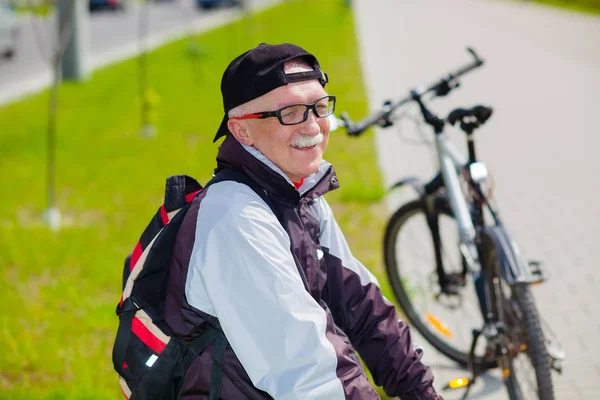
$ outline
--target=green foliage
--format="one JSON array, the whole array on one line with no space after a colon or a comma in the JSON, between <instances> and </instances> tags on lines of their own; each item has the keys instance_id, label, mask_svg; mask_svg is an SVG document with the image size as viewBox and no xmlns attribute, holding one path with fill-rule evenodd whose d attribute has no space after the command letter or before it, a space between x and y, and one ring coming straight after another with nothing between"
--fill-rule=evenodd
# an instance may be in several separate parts
<instances>
[{"instance_id":1,"label":"green foliage","mask_svg":"<svg viewBox=\"0 0 600 400\"><path fill-rule=\"evenodd\" d=\"M600 14L600 0L532 0L535 2L545 4L552 6L583 12L595 14Z\"/></svg>"},{"instance_id":2,"label":"green foliage","mask_svg":"<svg viewBox=\"0 0 600 400\"><path fill-rule=\"evenodd\" d=\"M0 209L0 337L4 345L0 358L0 399L122 399L112 366L111 351L117 324L114 308L120 296L121 270L125 256L130 253L146 223L161 203L166 176L187 173L204 182L211 177L217 146L211 142L223 114L219 86L222 73L232 58L261 42L296 42L316 54L332 80L327 91L338 96L338 111L346 110L358 119L367 111L352 16L341 0L290 1L202 35L174 42L148 54L149 96L153 103L158 135L149 140L141 135L141 117L136 58L96 71L86 83L65 83L60 86L57 132L57 204L63 215L63 230L52 234L40 217L46 206L46 139L48 90L0 109L0 191L3 200ZM385 210L379 202L383 193L371 137L349 138L341 132L333 133L326 157L335 165L342 187L328 198L358 258L375 271L386 293L391 298L381 267L380 246Z\"/></svg>"},{"instance_id":3,"label":"green foliage","mask_svg":"<svg viewBox=\"0 0 600 400\"><path fill-rule=\"evenodd\" d=\"M7 0L6 3L13 7L20 13L31 13L38 16L46 16L55 10L56 0Z\"/></svg>"}]
</instances>

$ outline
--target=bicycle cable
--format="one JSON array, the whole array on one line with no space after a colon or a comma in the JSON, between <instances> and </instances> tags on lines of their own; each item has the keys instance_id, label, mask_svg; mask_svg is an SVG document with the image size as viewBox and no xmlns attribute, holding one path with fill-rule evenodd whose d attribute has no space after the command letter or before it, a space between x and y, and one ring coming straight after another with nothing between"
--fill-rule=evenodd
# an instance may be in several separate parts
<instances>
[{"instance_id":1,"label":"bicycle cable","mask_svg":"<svg viewBox=\"0 0 600 400\"><path fill-rule=\"evenodd\" d=\"M426 138L427 133L423 129L424 122L416 116L412 115L407 111L406 111L394 118L394 121L405 119L409 120L413 122L417 132L421 136L420 140L407 137L402 130L400 125L395 126L396 135L404 142L412 146L428 146L429 154L432 160L432 164L435 165L437 161L434 146L435 146L434 142Z\"/></svg>"}]
</instances>

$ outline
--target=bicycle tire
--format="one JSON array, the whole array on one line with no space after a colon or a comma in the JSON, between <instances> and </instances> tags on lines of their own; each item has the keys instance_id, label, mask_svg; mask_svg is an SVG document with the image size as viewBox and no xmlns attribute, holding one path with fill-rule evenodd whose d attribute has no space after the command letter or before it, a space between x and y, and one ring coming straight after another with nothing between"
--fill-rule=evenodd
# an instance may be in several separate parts
<instances>
[{"instance_id":1,"label":"bicycle tire","mask_svg":"<svg viewBox=\"0 0 600 400\"><path fill-rule=\"evenodd\" d=\"M552 381L550 360L546 349L544 336L540 321L538 312L528 285L524 284L519 284L511 288L520 310L522 323L525 329L527 344L527 349L526 354L532 364L537 384L536 392L538 400L555 400ZM511 361L511 377L506 382L509 395L511 399L519 400L523 398L521 395L522 390L519 385L515 363Z\"/></svg>"},{"instance_id":2,"label":"bicycle tire","mask_svg":"<svg viewBox=\"0 0 600 400\"><path fill-rule=\"evenodd\" d=\"M421 198L404 204L391 216L386 227L383 250L387 275L389 279L395 296L402 310L410 322L424 338L435 348L447 357L464 367L468 365L469 357L468 351L461 351L435 334L431 330L418 315L412 303L402 280L400 269L397 262L395 243L403 225L412 216L420 212L425 213L425 203ZM454 219L452 211L447 200L439 197L435 200L434 211ZM480 357L476 357L474 361L475 366L480 369L487 369L496 367L497 363L495 360L484 360Z\"/></svg>"},{"instance_id":3,"label":"bicycle tire","mask_svg":"<svg viewBox=\"0 0 600 400\"><path fill-rule=\"evenodd\" d=\"M516 379L514 372L514 367L511 362L510 369L510 375L505 382L506 389L508 393L509 400L523 400L522 395L519 384Z\"/></svg>"}]
</instances>

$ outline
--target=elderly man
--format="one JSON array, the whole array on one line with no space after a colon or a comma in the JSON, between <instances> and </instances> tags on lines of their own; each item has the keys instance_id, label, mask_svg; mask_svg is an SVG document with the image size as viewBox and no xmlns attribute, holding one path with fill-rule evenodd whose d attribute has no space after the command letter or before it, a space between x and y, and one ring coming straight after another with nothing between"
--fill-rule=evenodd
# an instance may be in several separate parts
<instances>
[{"instance_id":1,"label":"elderly man","mask_svg":"<svg viewBox=\"0 0 600 400\"><path fill-rule=\"evenodd\" d=\"M195 359L187 371L180 393L182 399L205 399L215 383L213 369L221 364L219 395L210 396L226 399L375 399L379 397L368 381L357 354L361 356L377 383L389 394L404 399L440 399L432 387L432 372L420 362L421 352L413 348L408 326L398 320L394 306L384 298L374 276L354 257L323 195L339 186L333 167L322 159L329 137L328 115L334 112L336 99L324 90L328 78L313 55L293 44L261 44L234 59L224 73L221 87L226 114L214 140L225 137L219 149L215 177L231 170L245 179L224 179L211 184L193 202L181 225L174 252L177 268L184 277L185 298L178 305L177 312L168 312L166 321L175 335L192 340L210 326L225 334L227 344L210 346Z\"/></svg>"}]
</instances>

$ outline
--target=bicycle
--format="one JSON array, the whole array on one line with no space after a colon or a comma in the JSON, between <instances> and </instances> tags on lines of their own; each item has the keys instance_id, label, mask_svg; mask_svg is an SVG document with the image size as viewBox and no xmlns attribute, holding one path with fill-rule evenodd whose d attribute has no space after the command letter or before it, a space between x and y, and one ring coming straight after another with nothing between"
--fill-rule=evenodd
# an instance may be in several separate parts
<instances>
[{"instance_id":1,"label":"bicycle","mask_svg":"<svg viewBox=\"0 0 600 400\"><path fill-rule=\"evenodd\" d=\"M381 109L355 123L344 112L335 122L346 128L349 135L358 136L372 126L391 127L397 119L396 110L408 103L417 103L425 123L433 127L439 171L427 184L415 177L408 177L393 185L391 189L412 186L419 197L399 207L389 219L384 236L384 256L386 271L399 304L409 321L437 350L469 370L472 378L450 381L448 388L466 387L464 399L480 373L499 366L510 400L533 398L544 400L554 399L551 369L561 372L562 350L549 327L543 328L529 286L542 282L548 277L539 261L525 261L514 241L504 227L495 206L491 204L491 186L486 165L477 158L473 133L492 116L492 108L481 105L470 108L456 108L445 119L437 116L426 105L425 96L431 94L431 99L447 95L459 85L458 78L485 64L472 48L467 48L474 60L429 86L411 90L408 96L396 102L386 101ZM421 222L432 248L433 260L428 260L424 267L411 271L417 260L405 264L400 258L411 248L401 247L409 237L401 235L412 222ZM447 313L466 312L480 316L477 325L472 329L465 329L467 319L460 319L458 329L452 329L435 315L440 311ZM467 137L468 155L466 159L451 143L444 131L446 124L458 125ZM534 378L522 379L525 366L532 366ZM449 322L457 322L456 318L450 318Z\"/></svg>"}]
</instances>

